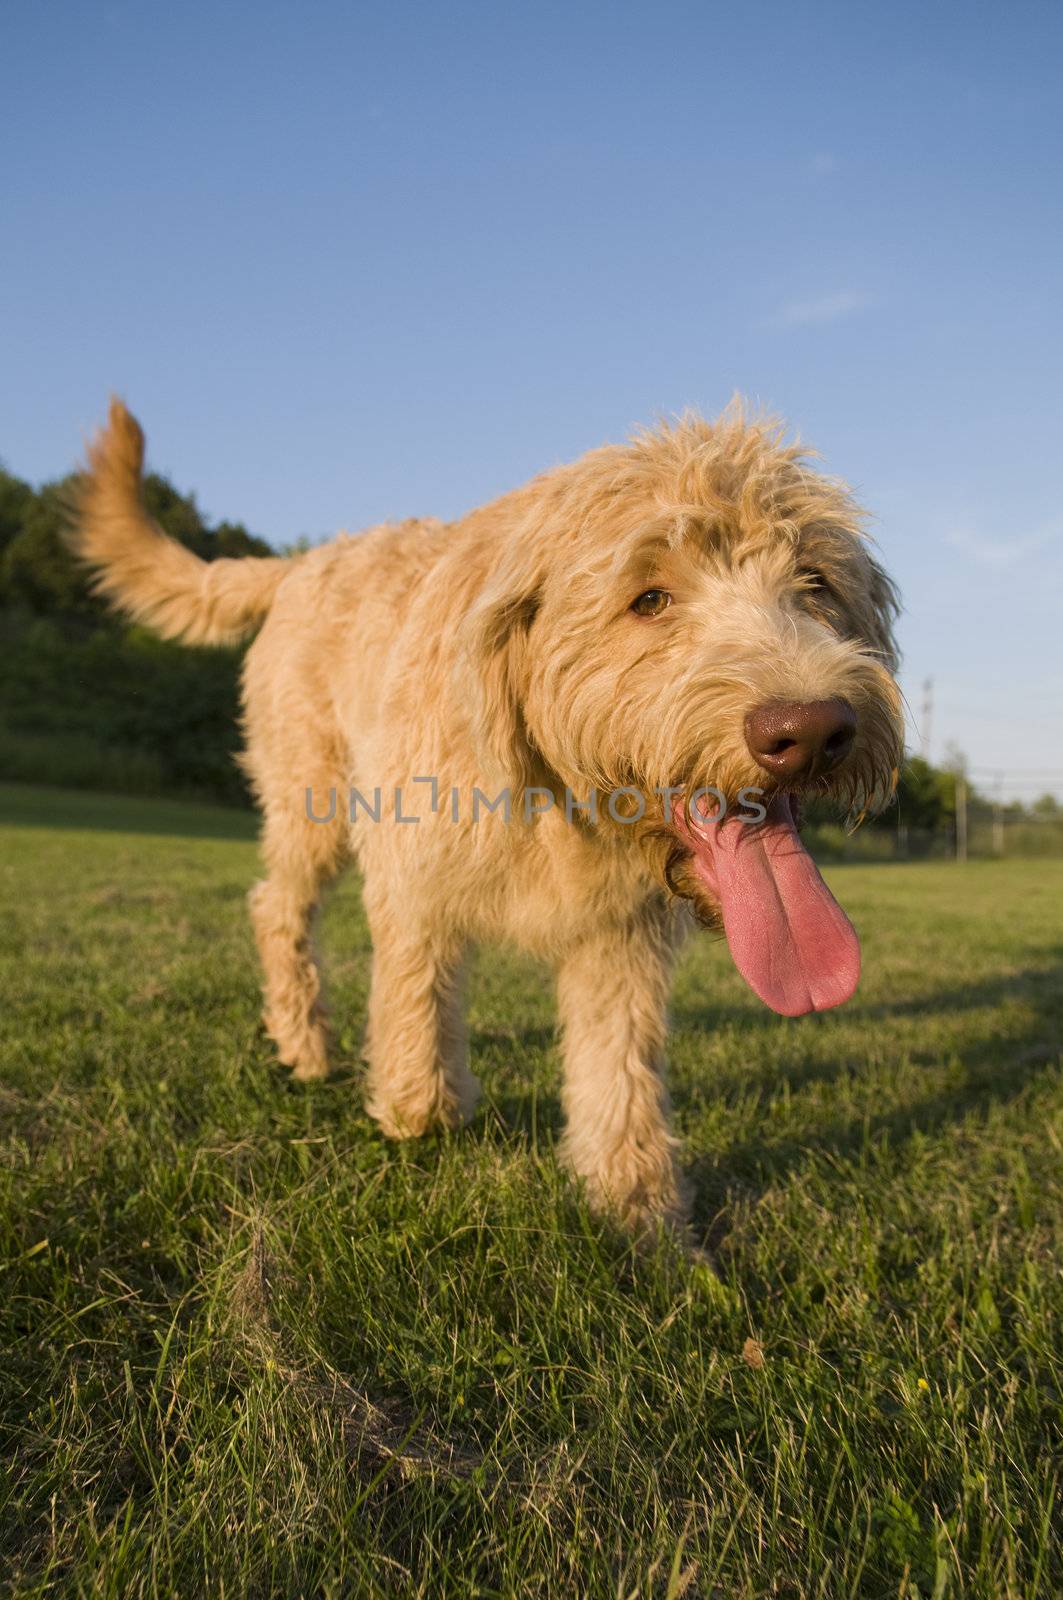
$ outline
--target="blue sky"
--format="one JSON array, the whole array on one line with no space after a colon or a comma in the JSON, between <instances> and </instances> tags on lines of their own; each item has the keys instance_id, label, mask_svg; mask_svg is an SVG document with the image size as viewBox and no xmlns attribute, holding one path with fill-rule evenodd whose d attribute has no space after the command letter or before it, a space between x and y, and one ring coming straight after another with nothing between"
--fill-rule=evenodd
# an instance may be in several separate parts
<instances>
[{"instance_id":1,"label":"blue sky","mask_svg":"<svg viewBox=\"0 0 1063 1600\"><path fill-rule=\"evenodd\" d=\"M147 425L153 464L198 493L203 508L280 541L409 514L455 515L551 464L689 404L713 415L736 389L788 417L877 514L876 537L906 596L904 686L918 716L923 678L935 677L932 755L957 741L977 769L1006 769L1010 793L1063 788L1063 515L1057 497L1063 426L1062 10L1048 4L502 4L170 4L56 0L0 9L2 185L0 216L0 458L34 481L66 471L116 388Z\"/></svg>"}]
</instances>

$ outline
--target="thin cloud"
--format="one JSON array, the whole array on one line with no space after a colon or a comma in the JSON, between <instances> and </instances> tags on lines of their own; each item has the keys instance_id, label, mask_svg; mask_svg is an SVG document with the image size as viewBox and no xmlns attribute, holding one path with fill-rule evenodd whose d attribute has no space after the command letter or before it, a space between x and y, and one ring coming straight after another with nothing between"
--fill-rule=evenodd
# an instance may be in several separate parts
<instances>
[{"instance_id":1,"label":"thin cloud","mask_svg":"<svg viewBox=\"0 0 1063 1600\"><path fill-rule=\"evenodd\" d=\"M813 156L809 164L810 173L814 176L829 176L838 170L839 162L836 156L828 152L819 152Z\"/></svg>"},{"instance_id":2,"label":"thin cloud","mask_svg":"<svg viewBox=\"0 0 1063 1600\"><path fill-rule=\"evenodd\" d=\"M781 308L774 320L776 325L787 326L803 326L832 323L870 309L876 304L875 296L863 291L850 290L838 292L800 301L791 302Z\"/></svg>"},{"instance_id":3,"label":"thin cloud","mask_svg":"<svg viewBox=\"0 0 1063 1600\"><path fill-rule=\"evenodd\" d=\"M1060 536L1061 524L1048 526L1023 537L1009 539L983 535L968 527L960 527L949 530L945 536L947 543L969 557L978 565L997 571L1009 570L1019 565L1057 541Z\"/></svg>"}]
</instances>

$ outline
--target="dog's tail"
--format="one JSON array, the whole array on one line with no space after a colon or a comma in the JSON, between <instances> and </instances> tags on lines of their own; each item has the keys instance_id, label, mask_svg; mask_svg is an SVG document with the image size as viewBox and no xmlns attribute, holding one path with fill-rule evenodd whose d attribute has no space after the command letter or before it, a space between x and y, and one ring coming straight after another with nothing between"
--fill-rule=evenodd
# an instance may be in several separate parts
<instances>
[{"instance_id":1,"label":"dog's tail","mask_svg":"<svg viewBox=\"0 0 1063 1600\"><path fill-rule=\"evenodd\" d=\"M69 541L76 554L96 571L95 588L111 602L164 637L194 644L219 644L237 641L265 617L280 583L291 567L285 558L221 558L208 563L165 534L145 510L142 494L144 435L138 423L119 400L112 399L108 423L90 445L87 470L80 481Z\"/></svg>"}]
</instances>

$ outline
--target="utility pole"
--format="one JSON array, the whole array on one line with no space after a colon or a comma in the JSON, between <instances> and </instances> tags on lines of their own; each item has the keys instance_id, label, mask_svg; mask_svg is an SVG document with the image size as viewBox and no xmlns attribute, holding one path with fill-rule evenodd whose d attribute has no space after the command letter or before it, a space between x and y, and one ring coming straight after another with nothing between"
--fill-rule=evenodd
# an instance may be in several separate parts
<instances>
[{"instance_id":1,"label":"utility pole","mask_svg":"<svg viewBox=\"0 0 1063 1600\"><path fill-rule=\"evenodd\" d=\"M966 863L968 856L967 780L963 772L957 772L955 779L956 845L956 861Z\"/></svg>"},{"instance_id":2,"label":"utility pole","mask_svg":"<svg viewBox=\"0 0 1063 1600\"><path fill-rule=\"evenodd\" d=\"M1003 771L998 770L995 775L995 791L993 821L993 847L995 855L1002 857L1005 852L1005 839L1003 797L1003 787L1004 775Z\"/></svg>"},{"instance_id":3,"label":"utility pole","mask_svg":"<svg viewBox=\"0 0 1063 1600\"><path fill-rule=\"evenodd\" d=\"M930 676L925 679L923 686L923 698L921 715L920 744L922 758L929 763L930 756L934 701L934 678Z\"/></svg>"}]
</instances>

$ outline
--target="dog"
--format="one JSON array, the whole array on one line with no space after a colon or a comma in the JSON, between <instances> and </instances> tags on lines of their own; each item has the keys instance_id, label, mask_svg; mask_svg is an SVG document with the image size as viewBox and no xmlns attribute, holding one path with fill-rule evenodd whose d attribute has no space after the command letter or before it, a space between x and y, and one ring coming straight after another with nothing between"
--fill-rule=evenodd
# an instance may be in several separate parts
<instances>
[{"instance_id":1,"label":"dog","mask_svg":"<svg viewBox=\"0 0 1063 1600\"><path fill-rule=\"evenodd\" d=\"M326 1021L312 932L321 892L348 860L359 864L374 952L366 1043L366 1107L387 1134L401 1138L465 1123L477 1101L462 1025L461 980L465 951L479 942L506 939L555 964L564 1061L564 1158L595 1206L634 1229L683 1219L687 1204L667 1115L664 1057L670 972L683 937L698 923L722 930L740 972L763 1001L786 1016L826 1009L849 999L860 975L858 938L803 847L795 820L800 796L825 795L860 813L884 804L894 790L904 741L894 639L898 594L870 548L863 515L845 484L820 474L775 421L749 417L737 401L712 424L690 413L552 470L453 523L413 520L340 537L295 557L200 560L150 521L140 495L145 437L131 414L116 400L82 477L72 543L109 601L163 636L199 645L237 641L257 629L243 667L244 767L261 809L265 877L250 893L250 912L264 974L265 1026L296 1079L321 1079L329 1070Z\"/></svg>"}]
</instances>

